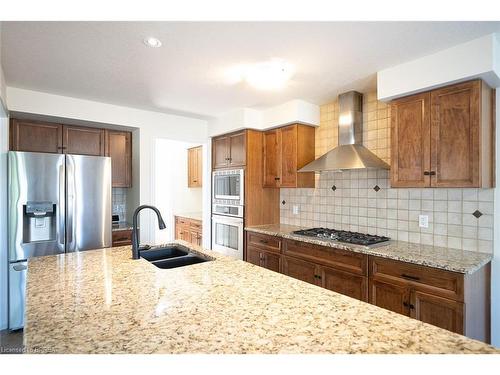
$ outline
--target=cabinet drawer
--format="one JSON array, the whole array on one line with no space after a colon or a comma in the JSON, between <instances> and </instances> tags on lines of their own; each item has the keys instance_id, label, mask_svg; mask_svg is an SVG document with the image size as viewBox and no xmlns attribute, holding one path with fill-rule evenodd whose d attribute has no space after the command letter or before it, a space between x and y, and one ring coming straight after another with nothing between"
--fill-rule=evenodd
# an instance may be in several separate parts
<instances>
[{"instance_id":1,"label":"cabinet drawer","mask_svg":"<svg viewBox=\"0 0 500 375\"><path fill-rule=\"evenodd\" d=\"M181 217L176 216L176 224L185 225L189 226L190 224L190 223L189 219L188 219Z\"/></svg>"},{"instance_id":2,"label":"cabinet drawer","mask_svg":"<svg viewBox=\"0 0 500 375\"><path fill-rule=\"evenodd\" d=\"M363 275L367 275L367 255L344 250L321 246L299 241L291 240L286 240L284 248L284 254L305 259L357 274Z\"/></svg>"},{"instance_id":3,"label":"cabinet drawer","mask_svg":"<svg viewBox=\"0 0 500 375\"><path fill-rule=\"evenodd\" d=\"M200 221L196 220L192 220L191 219L190 224L191 229L197 231L201 231L202 229L202 223Z\"/></svg>"},{"instance_id":4,"label":"cabinet drawer","mask_svg":"<svg viewBox=\"0 0 500 375\"><path fill-rule=\"evenodd\" d=\"M113 231L112 234L112 242L113 246L121 246L130 245L132 240L132 231L130 230L122 230L118 231Z\"/></svg>"},{"instance_id":5,"label":"cabinet drawer","mask_svg":"<svg viewBox=\"0 0 500 375\"><path fill-rule=\"evenodd\" d=\"M463 301L463 283L464 279L462 274L452 272L429 267L412 264L398 261L370 256L370 264L369 268L370 276L376 279L383 280L402 281L412 285L414 288L429 292L433 294L459 301Z\"/></svg>"},{"instance_id":6,"label":"cabinet drawer","mask_svg":"<svg viewBox=\"0 0 500 375\"><path fill-rule=\"evenodd\" d=\"M251 232L247 232L247 239L248 245L252 245L261 249L268 251L280 253L281 249L281 239L271 236L264 235L258 234Z\"/></svg>"}]
</instances>

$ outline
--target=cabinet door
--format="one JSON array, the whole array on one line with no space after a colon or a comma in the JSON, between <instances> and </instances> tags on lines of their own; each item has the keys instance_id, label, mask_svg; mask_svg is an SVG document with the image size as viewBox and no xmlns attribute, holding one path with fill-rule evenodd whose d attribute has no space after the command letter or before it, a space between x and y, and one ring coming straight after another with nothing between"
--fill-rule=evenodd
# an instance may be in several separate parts
<instances>
[{"instance_id":1,"label":"cabinet door","mask_svg":"<svg viewBox=\"0 0 500 375\"><path fill-rule=\"evenodd\" d=\"M226 167L229 165L229 138L225 136L223 137L218 137L213 139L212 144L212 149L213 167L214 169Z\"/></svg>"},{"instance_id":2,"label":"cabinet door","mask_svg":"<svg viewBox=\"0 0 500 375\"><path fill-rule=\"evenodd\" d=\"M197 147L188 149L188 187L192 188L195 187L202 187L201 180L201 146Z\"/></svg>"},{"instance_id":3,"label":"cabinet door","mask_svg":"<svg viewBox=\"0 0 500 375\"><path fill-rule=\"evenodd\" d=\"M278 130L272 130L264 133L264 160L263 169L264 167L263 186L266 187L277 187L279 180L279 170L278 172L279 164L279 160L278 155L279 151L278 140Z\"/></svg>"},{"instance_id":4,"label":"cabinet door","mask_svg":"<svg viewBox=\"0 0 500 375\"><path fill-rule=\"evenodd\" d=\"M112 187L131 187L131 182L132 178L131 173L131 133L118 131L106 130L106 156L111 157L112 167Z\"/></svg>"},{"instance_id":5,"label":"cabinet door","mask_svg":"<svg viewBox=\"0 0 500 375\"><path fill-rule=\"evenodd\" d=\"M368 300L368 291L367 278L363 276L353 274L326 267L321 267L321 277L322 287L348 296L359 300L366 301Z\"/></svg>"},{"instance_id":6,"label":"cabinet door","mask_svg":"<svg viewBox=\"0 0 500 375\"><path fill-rule=\"evenodd\" d=\"M247 246L246 261L248 262L256 265L261 266L261 251L258 249L251 246Z\"/></svg>"},{"instance_id":7,"label":"cabinet door","mask_svg":"<svg viewBox=\"0 0 500 375\"><path fill-rule=\"evenodd\" d=\"M105 156L105 135L104 129L71 126L63 125L63 145L65 153L70 154L74 154L96 156Z\"/></svg>"},{"instance_id":8,"label":"cabinet door","mask_svg":"<svg viewBox=\"0 0 500 375\"><path fill-rule=\"evenodd\" d=\"M229 166L233 167L242 166L246 165L245 141L245 132L236 134L229 136Z\"/></svg>"},{"instance_id":9,"label":"cabinet door","mask_svg":"<svg viewBox=\"0 0 500 375\"><path fill-rule=\"evenodd\" d=\"M431 103L432 107L431 118L432 127L431 132L431 143L432 151L431 158L432 172L431 185L437 187L479 187L480 163L480 95L481 85L480 81L474 81L432 91L431 96Z\"/></svg>"},{"instance_id":10,"label":"cabinet door","mask_svg":"<svg viewBox=\"0 0 500 375\"><path fill-rule=\"evenodd\" d=\"M199 232L197 232L197 235L195 244L198 246L202 246L202 234Z\"/></svg>"},{"instance_id":11,"label":"cabinet door","mask_svg":"<svg viewBox=\"0 0 500 375\"><path fill-rule=\"evenodd\" d=\"M202 187L203 164L202 149L203 151L202 146L198 146L195 150L196 163L195 164L195 174L196 180L192 182L196 182L197 187Z\"/></svg>"},{"instance_id":12,"label":"cabinet door","mask_svg":"<svg viewBox=\"0 0 500 375\"><path fill-rule=\"evenodd\" d=\"M430 157L430 93L424 93L400 99L394 101L391 106L391 185L394 187L426 187L430 186L430 172L431 168Z\"/></svg>"},{"instance_id":13,"label":"cabinet door","mask_svg":"<svg viewBox=\"0 0 500 375\"><path fill-rule=\"evenodd\" d=\"M195 245L199 245L199 232L197 231L190 230L190 238L189 242Z\"/></svg>"},{"instance_id":14,"label":"cabinet door","mask_svg":"<svg viewBox=\"0 0 500 375\"><path fill-rule=\"evenodd\" d=\"M464 321L463 319L464 307L463 303L432 295L418 291L413 291L411 297L410 316L423 322L431 324L448 330L456 333L463 334L464 332Z\"/></svg>"},{"instance_id":15,"label":"cabinet door","mask_svg":"<svg viewBox=\"0 0 500 375\"><path fill-rule=\"evenodd\" d=\"M407 286L398 285L390 283L378 281L379 280L370 280L370 303L383 308L405 315L409 315L409 291Z\"/></svg>"},{"instance_id":16,"label":"cabinet door","mask_svg":"<svg viewBox=\"0 0 500 375\"><path fill-rule=\"evenodd\" d=\"M319 277L318 279L317 265L313 263L308 262L297 259L291 257L283 256L283 273L288 276L307 282L313 284L318 284Z\"/></svg>"},{"instance_id":17,"label":"cabinet door","mask_svg":"<svg viewBox=\"0 0 500 375\"><path fill-rule=\"evenodd\" d=\"M292 125L279 129L280 162L279 187L296 187L297 183L297 125Z\"/></svg>"},{"instance_id":18,"label":"cabinet door","mask_svg":"<svg viewBox=\"0 0 500 375\"><path fill-rule=\"evenodd\" d=\"M182 239L182 230L183 230L181 225L177 223L175 225L175 239L178 240Z\"/></svg>"},{"instance_id":19,"label":"cabinet door","mask_svg":"<svg viewBox=\"0 0 500 375\"><path fill-rule=\"evenodd\" d=\"M14 119L12 118L10 128L10 150L17 151L56 153L62 153L62 125L51 123L26 121Z\"/></svg>"},{"instance_id":20,"label":"cabinet door","mask_svg":"<svg viewBox=\"0 0 500 375\"><path fill-rule=\"evenodd\" d=\"M262 266L268 269L276 272L280 272L281 270L281 256L282 255L264 252L262 254Z\"/></svg>"}]
</instances>

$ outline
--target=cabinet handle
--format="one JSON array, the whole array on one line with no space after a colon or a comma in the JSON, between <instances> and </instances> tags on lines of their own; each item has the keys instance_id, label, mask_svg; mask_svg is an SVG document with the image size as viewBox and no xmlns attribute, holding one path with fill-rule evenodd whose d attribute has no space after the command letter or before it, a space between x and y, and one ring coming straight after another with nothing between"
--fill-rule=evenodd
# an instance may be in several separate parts
<instances>
[{"instance_id":1,"label":"cabinet handle","mask_svg":"<svg viewBox=\"0 0 500 375\"><path fill-rule=\"evenodd\" d=\"M408 307L409 306L407 302L403 302L403 306L406 307Z\"/></svg>"},{"instance_id":2,"label":"cabinet handle","mask_svg":"<svg viewBox=\"0 0 500 375\"><path fill-rule=\"evenodd\" d=\"M322 280L320 279L322 278L321 275L314 275L314 278Z\"/></svg>"},{"instance_id":3,"label":"cabinet handle","mask_svg":"<svg viewBox=\"0 0 500 375\"><path fill-rule=\"evenodd\" d=\"M274 180L276 181L280 180L280 177L275 177Z\"/></svg>"},{"instance_id":4,"label":"cabinet handle","mask_svg":"<svg viewBox=\"0 0 500 375\"><path fill-rule=\"evenodd\" d=\"M266 240L262 240L261 238L260 242L264 244L268 244L268 241Z\"/></svg>"},{"instance_id":5,"label":"cabinet handle","mask_svg":"<svg viewBox=\"0 0 500 375\"><path fill-rule=\"evenodd\" d=\"M415 307L413 304L409 304L409 308L412 309L416 308Z\"/></svg>"},{"instance_id":6,"label":"cabinet handle","mask_svg":"<svg viewBox=\"0 0 500 375\"><path fill-rule=\"evenodd\" d=\"M402 275L401 273L401 277L407 279L417 281L421 279L418 277L413 276L409 275L403 273Z\"/></svg>"},{"instance_id":7,"label":"cabinet handle","mask_svg":"<svg viewBox=\"0 0 500 375\"><path fill-rule=\"evenodd\" d=\"M424 171L424 175L428 176L430 175L434 176L432 175L436 175L436 172L434 171Z\"/></svg>"}]
</instances>

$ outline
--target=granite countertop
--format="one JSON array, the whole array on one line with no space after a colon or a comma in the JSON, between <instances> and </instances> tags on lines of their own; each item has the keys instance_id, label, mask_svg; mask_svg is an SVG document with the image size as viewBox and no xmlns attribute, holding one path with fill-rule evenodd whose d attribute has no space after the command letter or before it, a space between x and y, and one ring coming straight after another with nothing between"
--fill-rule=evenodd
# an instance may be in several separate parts
<instances>
[{"instance_id":1,"label":"granite countertop","mask_svg":"<svg viewBox=\"0 0 500 375\"><path fill-rule=\"evenodd\" d=\"M112 223L112 231L131 230L133 229L133 225L127 222L123 221L120 222Z\"/></svg>"},{"instance_id":2,"label":"granite countertop","mask_svg":"<svg viewBox=\"0 0 500 375\"><path fill-rule=\"evenodd\" d=\"M298 230L306 228L283 224L272 224L270 225L263 225L246 227L245 230L268 235L276 236L287 239L291 239L314 244L357 252L410 263L432 267L460 273L469 274L477 270L492 260L492 254L480 253L456 249L404 242L391 240L389 244L372 248L368 248L364 246L343 243L330 240L325 240L293 234L292 232Z\"/></svg>"},{"instance_id":3,"label":"granite countertop","mask_svg":"<svg viewBox=\"0 0 500 375\"><path fill-rule=\"evenodd\" d=\"M176 241L216 260L169 270L162 270L142 259L132 261L130 246L31 258L28 262L26 318L24 332L24 343L28 352L71 353L500 353L491 346L439 328L239 260L232 259L181 241Z\"/></svg>"},{"instance_id":4,"label":"granite countertop","mask_svg":"<svg viewBox=\"0 0 500 375\"><path fill-rule=\"evenodd\" d=\"M187 213L175 213L174 216L176 216L191 219L195 220L202 221L203 217L203 216L202 212L191 212Z\"/></svg>"}]
</instances>

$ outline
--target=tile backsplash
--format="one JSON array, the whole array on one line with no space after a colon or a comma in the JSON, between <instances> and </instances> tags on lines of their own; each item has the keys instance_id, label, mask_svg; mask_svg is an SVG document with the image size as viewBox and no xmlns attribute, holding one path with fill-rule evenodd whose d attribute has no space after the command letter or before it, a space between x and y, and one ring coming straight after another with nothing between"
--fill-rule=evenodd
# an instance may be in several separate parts
<instances>
[{"instance_id":1,"label":"tile backsplash","mask_svg":"<svg viewBox=\"0 0 500 375\"><path fill-rule=\"evenodd\" d=\"M119 215L120 221L125 221L127 212L127 188L112 188L112 213Z\"/></svg>"},{"instance_id":2,"label":"tile backsplash","mask_svg":"<svg viewBox=\"0 0 500 375\"><path fill-rule=\"evenodd\" d=\"M323 172L316 175L316 189L280 189L280 207L280 223L309 227L326 227L388 236L393 239L418 243L491 253L493 248L493 197L494 189L390 188L389 170L354 170L341 172ZM364 123L363 144L385 161L390 163L390 110L386 104L377 102L375 92L364 95ZM320 156L338 144L337 134L338 104L334 102L321 107L321 120L320 127L316 129L316 157ZM428 215L428 228L419 228L419 215ZM293 214L293 206L298 206L298 214Z\"/></svg>"}]
</instances>

